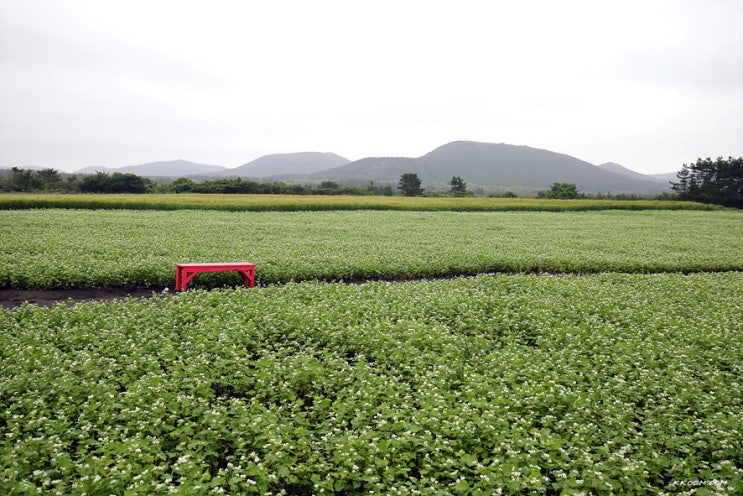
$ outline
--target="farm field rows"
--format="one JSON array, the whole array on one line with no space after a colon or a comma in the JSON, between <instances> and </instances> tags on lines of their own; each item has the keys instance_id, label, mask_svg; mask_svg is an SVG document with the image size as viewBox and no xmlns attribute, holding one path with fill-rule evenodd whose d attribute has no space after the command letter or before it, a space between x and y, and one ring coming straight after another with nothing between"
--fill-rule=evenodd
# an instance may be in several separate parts
<instances>
[{"instance_id":1,"label":"farm field rows","mask_svg":"<svg viewBox=\"0 0 743 496\"><path fill-rule=\"evenodd\" d=\"M302 195L197 194L66 194L14 193L0 195L0 209L57 208L169 210L196 209L239 211L307 211L330 210L367 210L446 211L577 211L615 209L638 210L656 209L665 210L720 210L717 206L692 202L648 200L625 201L617 200L559 200L520 198L500 198L478 197L450 198L383 196L359 196L337 195L322 196Z\"/></svg>"},{"instance_id":2,"label":"farm field rows","mask_svg":"<svg viewBox=\"0 0 743 496\"><path fill-rule=\"evenodd\" d=\"M689 494L740 494L743 489L743 332L743 273L708 274L486 275L448 280L348 285L312 281L253 289L199 290L149 299L44 308L26 305L14 311L0 310L0 408L3 436L0 442L0 491L4 494L382 494Z\"/></svg>"},{"instance_id":3,"label":"farm field rows","mask_svg":"<svg viewBox=\"0 0 743 496\"><path fill-rule=\"evenodd\" d=\"M85 210L79 209L0 210L0 288L150 287L152 297L41 308L26 304L0 313L0 494L375 494L476 495L505 494L740 494L743 490L743 258L743 212L730 210L576 211L559 212L343 211ZM241 288L236 274L199 275L182 295L172 293L176 262L244 260L257 263L258 288ZM386 279L353 286L332 282Z\"/></svg>"},{"instance_id":4,"label":"farm field rows","mask_svg":"<svg viewBox=\"0 0 743 496\"><path fill-rule=\"evenodd\" d=\"M743 270L743 211L466 212L345 211L341 212L255 212L92 210L45 209L0 211L0 287L19 289L116 286L173 287L175 262L246 261L257 263L257 280L260 285L306 280L402 279L496 272L626 272L639 273ZM209 286L238 283L235 274L199 275L192 284Z\"/></svg>"}]
</instances>

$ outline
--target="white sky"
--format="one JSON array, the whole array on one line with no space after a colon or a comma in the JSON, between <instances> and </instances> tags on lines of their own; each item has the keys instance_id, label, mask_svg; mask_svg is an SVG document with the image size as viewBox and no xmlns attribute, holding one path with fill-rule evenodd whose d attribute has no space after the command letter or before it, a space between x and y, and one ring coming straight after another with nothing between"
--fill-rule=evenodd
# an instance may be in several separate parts
<instances>
[{"instance_id":1,"label":"white sky","mask_svg":"<svg viewBox=\"0 0 743 496\"><path fill-rule=\"evenodd\" d=\"M71 171L91 165L115 167L176 158L233 168L265 154L307 151L334 152L353 160L369 156L420 156L452 140L467 140L524 145L568 154L595 164L612 161L644 173L672 172L700 157L742 156L743 148L743 0L544 0L481 1L347 0L284 1L280 0L0 0L0 168L33 165Z\"/></svg>"}]
</instances>

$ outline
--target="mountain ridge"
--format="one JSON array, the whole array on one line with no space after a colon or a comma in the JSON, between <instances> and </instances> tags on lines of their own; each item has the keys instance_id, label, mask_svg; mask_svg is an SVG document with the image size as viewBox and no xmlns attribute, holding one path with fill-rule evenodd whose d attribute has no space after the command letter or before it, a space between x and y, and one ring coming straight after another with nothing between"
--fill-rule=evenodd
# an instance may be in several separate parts
<instances>
[{"instance_id":1,"label":"mountain ridge","mask_svg":"<svg viewBox=\"0 0 743 496\"><path fill-rule=\"evenodd\" d=\"M654 178L635 178L602 169L592 164L568 155L527 146L467 141L454 141L441 146L418 158L398 157L369 157L329 170L314 174L312 178L316 180L348 181L353 179L377 182L396 182L402 172L417 173L424 184L445 185L456 175L469 184L503 188L521 188L546 189L556 182L574 183L580 191L596 193L622 193L655 194L667 189Z\"/></svg>"},{"instance_id":2,"label":"mountain ridge","mask_svg":"<svg viewBox=\"0 0 743 496\"><path fill-rule=\"evenodd\" d=\"M630 177L648 180L655 180L661 182L666 181L659 176L661 175L647 175L639 173L614 162L607 162L596 166L604 170L605 170Z\"/></svg>"},{"instance_id":3,"label":"mountain ridge","mask_svg":"<svg viewBox=\"0 0 743 496\"><path fill-rule=\"evenodd\" d=\"M283 153L264 155L245 164L232 169L216 172L209 175L247 177L259 178L291 174L310 174L333 168L349 162L349 159L330 152L298 152L296 153Z\"/></svg>"},{"instance_id":4,"label":"mountain ridge","mask_svg":"<svg viewBox=\"0 0 743 496\"><path fill-rule=\"evenodd\" d=\"M93 166L84 168L76 171L76 173L85 174L94 174L97 172L102 172L111 173L115 172L126 173L131 173L144 176L165 177L176 175L188 176L189 175L202 175L211 173L215 173L221 170L227 170L228 168L222 166L208 165L196 163L181 159L176 160L152 162L143 164L119 167L118 168L100 167Z\"/></svg>"},{"instance_id":5,"label":"mountain ridge","mask_svg":"<svg viewBox=\"0 0 743 496\"><path fill-rule=\"evenodd\" d=\"M612 162L596 165L565 154L527 146L459 140L444 144L419 157L367 157L353 161L331 152L312 152L282 153L265 155L235 168L202 164L181 160L164 161L117 168L91 167L80 169L76 173L115 172L131 173L151 177L192 177L200 179L239 177L243 179L294 182L313 182L332 181L341 184L396 184L403 173L417 173L429 191L447 189L452 176L459 176L470 186L493 190L512 189L531 192L548 188L555 182L575 183L580 191L591 193L628 193L650 195L669 190L667 174L654 176L642 174Z\"/></svg>"}]
</instances>

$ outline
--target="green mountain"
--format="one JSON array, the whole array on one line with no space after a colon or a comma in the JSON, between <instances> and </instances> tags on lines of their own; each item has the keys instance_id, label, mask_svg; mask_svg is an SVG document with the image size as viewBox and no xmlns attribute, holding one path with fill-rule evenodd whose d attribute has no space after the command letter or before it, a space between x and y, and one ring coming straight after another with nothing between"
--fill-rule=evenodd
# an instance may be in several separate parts
<instances>
[{"instance_id":1,"label":"green mountain","mask_svg":"<svg viewBox=\"0 0 743 496\"><path fill-rule=\"evenodd\" d=\"M614 162L608 162L603 164L598 165L599 168L612 172L634 178L639 179L648 180L665 183L667 181L655 175L647 175L634 171Z\"/></svg>"},{"instance_id":2,"label":"green mountain","mask_svg":"<svg viewBox=\"0 0 743 496\"><path fill-rule=\"evenodd\" d=\"M265 155L241 166L221 171L212 175L247 178L263 178L293 174L307 175L333 168L349 163L349 160L334 153L308 152L300 152L298 153L286 153Z\"/></svg>"},{"instance_id":3,"label":"green mountain","mask_svg":"<svg viewBox=\"0 0 743 496\"><path fill-rule=\"evenodd\" d=\"M606 170L574 157L545 150L522 146L464 141L456 141L442 146L418 158L366 158L315 174L312 179L360 183L372 181L376 183L397 183L402 173L409 172L418 174L424 186L446 188L453 176L461 177L467 184L482 187L505 189L548 189L554 182L575 183L580 192L654 194L668 189L656 180L632 177Z\"/></svg>"},{"instance_id":4,"label":"green mountain","mask_svg":"<svg viewBox=\"0 0 743 496\"><path fill-rule=\"evenodd\" d=\"M94 166L81 169L75 172L82 174L94 174L98 172L112 173L115 172L135 174L140 176L153 177L175 177L197 175L202 175L219 172L226 169L225 167L195 163L184 160L173 160L171 161L161 161L131 166L127 166L115 168L99 167Z\"/></svg>"}]
</instances>

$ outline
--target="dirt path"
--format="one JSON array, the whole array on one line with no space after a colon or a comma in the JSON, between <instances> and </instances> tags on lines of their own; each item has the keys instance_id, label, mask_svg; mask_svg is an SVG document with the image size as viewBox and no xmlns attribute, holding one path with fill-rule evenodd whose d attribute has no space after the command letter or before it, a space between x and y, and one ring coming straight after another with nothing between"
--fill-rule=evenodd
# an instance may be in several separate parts
<instances>
[{"instance_id":1,"label":"dirt path","mask_svg":"<svg viewBox=\"0 0 743 496\"><path fill-rule=\"evenodd\" d=\"M95 288L73 289L35 290L21 290L0 288L0 307L9 309L17 307L26 302L40 306L52 306L58 303L76 303L88 301L109 301L117 299L124 299L129 296L136 298L150 297L158 289L134 288Z\"/></svg>"},{"instance_id":2,"label":"dirt path","mask_svg":"<svg viewBox=\"0 0 743 496\"><path fill-rule=\"evenodd\" d=\"M129 297L138 298L146 298L151 297L153 293L163 292L162 288L114 287L110 288L69 288L42 290L24 290L8 288L0 288L0 308L13 309L27 302L39 306L49 307L59 303L79 303L89 301L110 301ZM406 282L425 280L440 280L466 276L470 276L473 274L450 274L441 276L389 278L359 278L342 281L347 284L362 284L373 281ZM539 274L557 276L564 275L567 273L547 273L539 272Z\"/></svg>"}]
</instances>

